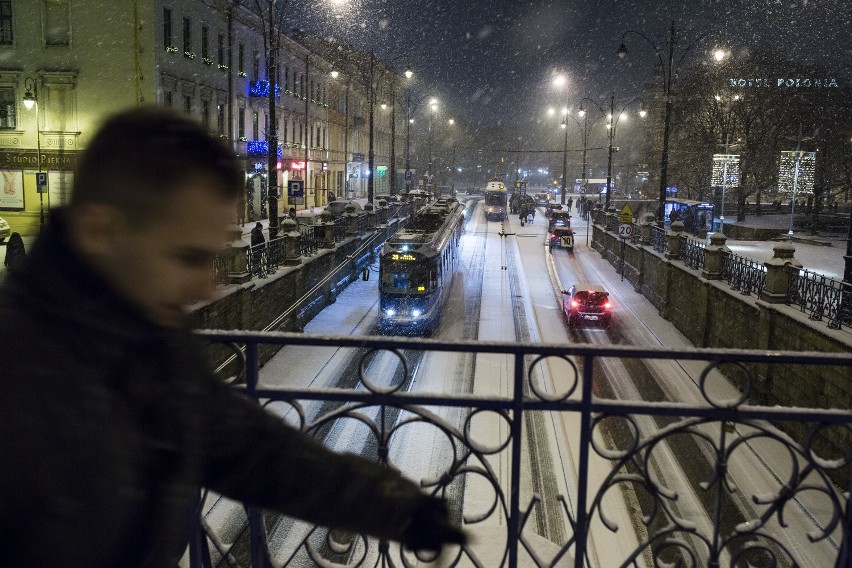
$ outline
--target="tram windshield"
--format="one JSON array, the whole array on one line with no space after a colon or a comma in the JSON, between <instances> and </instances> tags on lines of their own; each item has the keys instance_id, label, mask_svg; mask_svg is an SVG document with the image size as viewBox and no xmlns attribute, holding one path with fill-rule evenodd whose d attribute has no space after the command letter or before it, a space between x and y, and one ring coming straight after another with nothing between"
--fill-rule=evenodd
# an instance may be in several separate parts
<instances>
[{"instance_id":1,"label":"tram windshield","mask_svg":"<svg viewBox=\"0 0 852 568\"><path fill-rule=\"evenodd\" d=\"M409 261L389 260L383 263L381 277L382 289L383 293L398 294L421 294L428 292L429 278L429 271L426 264Z\"/></svg>"},{"instance_id":2,"label":"tram windshield","mask_svg":"<svg viewBox=\"0 0 852 568\"><path fill-rule=\"evenodd\" d=\"M505 206L506 202L506 194L502 192L488 192L485 196L485 204L488 206Z\"/></svg>"}]
</instances>

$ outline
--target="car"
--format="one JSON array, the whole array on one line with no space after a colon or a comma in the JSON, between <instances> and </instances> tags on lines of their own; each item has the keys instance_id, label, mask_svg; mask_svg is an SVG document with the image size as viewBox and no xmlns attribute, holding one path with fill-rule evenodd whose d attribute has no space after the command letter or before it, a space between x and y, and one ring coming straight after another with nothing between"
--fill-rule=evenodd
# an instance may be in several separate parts
<instances>
[{"instance_id":1,"label":"car","mask_svg":"<svg viewBox=\"0 0 852 568\"><path fill-rule=\"evenodd\" d=\"M360 213L363 209L362 205L356 201L336 200L327 204L325 210L331 214L333 218L338 218L347 212L346 209L348 205L353 205L355 213Z\"/></svg>"},{"instance_id":2,"label":"car","mask_svg":"<svg viewBox=\"0 0 852 568\"><path fill-rule=\"evenodd\" d=\"M10 235L11 231L10 226L3 218L0 218L0 243L4 242Z\"/></svg>"},{"instance_id":3,"label":"car","mask_svg":"<svg viewBox=\"0 0 852 568\"><path fill-rule=\"evenodd\" d=\"M588 323L597 324L608 327L611 321L612 307L608 292L599 284L575 284L568 290L563 290L563 315L570 327Z\"/></svg>"}]
</instances>

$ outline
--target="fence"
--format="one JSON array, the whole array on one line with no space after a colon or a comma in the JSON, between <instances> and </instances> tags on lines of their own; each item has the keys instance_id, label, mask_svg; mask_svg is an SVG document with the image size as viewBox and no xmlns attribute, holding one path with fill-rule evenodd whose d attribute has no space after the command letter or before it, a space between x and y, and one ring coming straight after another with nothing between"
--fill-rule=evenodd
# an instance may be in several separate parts
<instances>
[{"instance_id":1,"label":"fence","mask_svg":"<svg viewBox=\"0 0 852 568\"><path fill-rule=\"evenodd\" d=\"M806 270L791 269L789 273L789 277L786 304L799 307L803 313L807 313L811 320L822 321L823 317L827 317L829 329L839 329L843 326L852 329L852 285L834 280Z\"/></svg>"},{"instance_id":2,"label":"fence","mask_svg":"<svg viewBox=\"0 0 852 568\"><path fill-rule=\"evenodd\" d=\"M367 455L392 467L415 467L400 458L412 444L441 462L427 471L405 469L431 494L454 496L452 516L477 535L471 543L451 549L442 566L572 565L577 568L652 565L779 565L848 566L850 561L850 461L852 457L852 413L849 408L829 409L754 405L751 396L758 378L752 371L759 366L796 365L805 373L814 366L852 366L852 354L794 353L724 350L681 350L589 345L553 345L467 341L452 342L384 337L328 337L278 333L202 332L207 341L232 345L241 362L226 372L244 379L246 393L270 406L283 404L302 431L322 439L334 427L365 426ZM249 530L231 540L219 533L216 519L201 518L189 550L191 568L213 566L413 566L418 559L408 550L363 536L333 537L324 530L251 509L240 517ZM356 375L346 388L329 385L318 389L259 387L258 350L262 344L297 347L300 354L312 347L328 347L351 355ZM680 386L681 399L617 400L607 394L611 382L604 369L621 364L628 368L659 366L667 361L695 369L693 381ZM423 392L412 386L418 369L439 356L442 369L466 367L446 363L464 360L477 366L495 365L495 357L508 380L504 389L462 388L455 394ZM529 434L535 422L561 424L562 451L573 467L554 468L566 490L521 491L532 475L526 458L540 454L549 442ZM725 364L741 371L740 389L727 390L716 384L719 368ZM544 519L561 518L562 533L552 529L547 539L536 537ZM552 364L563 371L552 375ZM797 435L783 433L780 424Z\"/></svg>"}]
</instances>

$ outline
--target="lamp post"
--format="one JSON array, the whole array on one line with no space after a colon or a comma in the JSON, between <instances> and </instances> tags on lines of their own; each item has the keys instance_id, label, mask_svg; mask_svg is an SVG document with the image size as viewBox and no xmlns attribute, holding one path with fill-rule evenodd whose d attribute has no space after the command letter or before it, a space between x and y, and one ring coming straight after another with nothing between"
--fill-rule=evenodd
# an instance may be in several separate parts
<instances>
[{"instance_id":1,"label":"lamp post","mask_svg":"<svg viewBox=\"0 0 852 568\"><path fill-rule=\"evenodd\" d=\"M731 102L741 99L739 95L735 95L732 100L726 101L722 126L725 133L725 140L724 145L725 157L723 163L721 194L721 203L719 231L724 234L724 227L725 201L728 182L728 168L730 160L729 148L730 144L731 124L730 120L731 112ZM714 98L718 103L722 101L722 95L715 95Z\"/></svg>"},{"instance_id":2,"label":"lamp post","mask_svg":"<svg viewBox=\"0 0 852 568\"><path fill-rule=\"evenodd\" d=\"M674 62L675 50L679 38L679 34L675 27L676 22L672 21L665 51L665 59L656 43L642 33L634 30L627 30L622 34L621 43L616 54L622 59L629 53L623 39L629 34L634 34L644 39L653 49L663 72L664 117L663 140L660 170L660 182L658 212L657 222L660 227L664 227L664 218L667 184L667 175L670 131L672 99L672 85L679 66L688 51L697 43L707 35L706 33L699 36L683 48L676 66ZM717 51L716 60L720 59L718 55Z\"/></svg>"},{"instance_id":3,"label":"lamp post","mask_svg":"<svg viewBox=\"0 0 852 568\"><path fill-rule=\"evenodd\" d=\"M396 85L395 76L391 82L391 129L390 162L389 166L390 176L390 189L389 193L393 195L397 193L396 188L396 154L395 150L396 132L396 103L397 103L395 91ZM413 75L413 72L409 67L404 72L404 77L409 81ZM406 172L408 166L406 154Z\"/></svg>"},{"instance_id":4,"label":"lamp post","mask_svg":"<svg viewBox=\"0 0 852 568\"><path fill-rule=\"evenodd\" d=\"M37 141L37 191L39 195L40 207L40 226L43 226L45 222L44 203L43 197L46 186L40 184L42 176L41 167L40 140L40 117L38 101L38 92L36 79L32 77L26 77L24 82L25 92L23 99L24 106L29 110L35 107L36 113L35 117Z\"/></svg>"},{"instance_id":5,"label":"lamp post","mask_svg":"<svg viewBox=\"0 0 852 568\"><path fill-rule=\"evenodd\" d=\"M609 210L610 194L612 179L612 163L613 145L617 124L625 113L627 107L636 102L640 102L641 106L639 112L640 117L645 117L647 113L642 99L637 97L622 106L618 113L615 112L615 104L614 93L611 93L607 127L608 131L608 150L607 175L604 210ZM581 102L579 114L585 118L586 112L583 106L586 102L589 102L600 110L601 113L608 114L595 100L586 97Z\"/></svg>"},{"instance_id":6,"label":"lamp post","mask_svg":"<svg viewBox=\"0 0 852 568\"><path fill-rule=\"evenodd\" d=\"M432 174L432 167L433 163L432 148L433 124L433 120L438 108L438 104L437 99L432 98L430 102L430 115L428 131L428 166L426 174L427 176L427 184Z\"/></svg>"}]
</instances>

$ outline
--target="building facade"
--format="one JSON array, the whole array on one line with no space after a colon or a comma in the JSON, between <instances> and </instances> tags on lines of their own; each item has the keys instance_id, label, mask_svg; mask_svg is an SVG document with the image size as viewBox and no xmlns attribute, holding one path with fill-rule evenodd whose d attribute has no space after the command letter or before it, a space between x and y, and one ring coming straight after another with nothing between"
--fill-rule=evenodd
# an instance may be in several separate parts
<instances>
[{"instance_id":1,"label":"building facade","mask_svg":"<svg viewBox=\"0 0 852 568\"><path fill-rule=\"evenodd\" d=\"M268 69L268 23L254 5L223 0L115 0L107 4L90 0L41 0L26 2L0 1L0 165L5 185L0 200L0 214L21 235L35 235L49 210L68 203L77 157L106 117L121 110L145 104L158 104L192 116L211 132L232 143L245 172L247 219L267 218L270 121L270 89L275 93L274 106L278 142L274 185L279 191L278 212L326 204L330 197L367 197L370 86L352 76L333 78L334 61L307 44L277 33L275 67ZM390 112L374 111L374 152L377 171L375 193L389 193ZM288 181L304 179L304 196L288 196Z\"/></svg>"}]
</instances>

